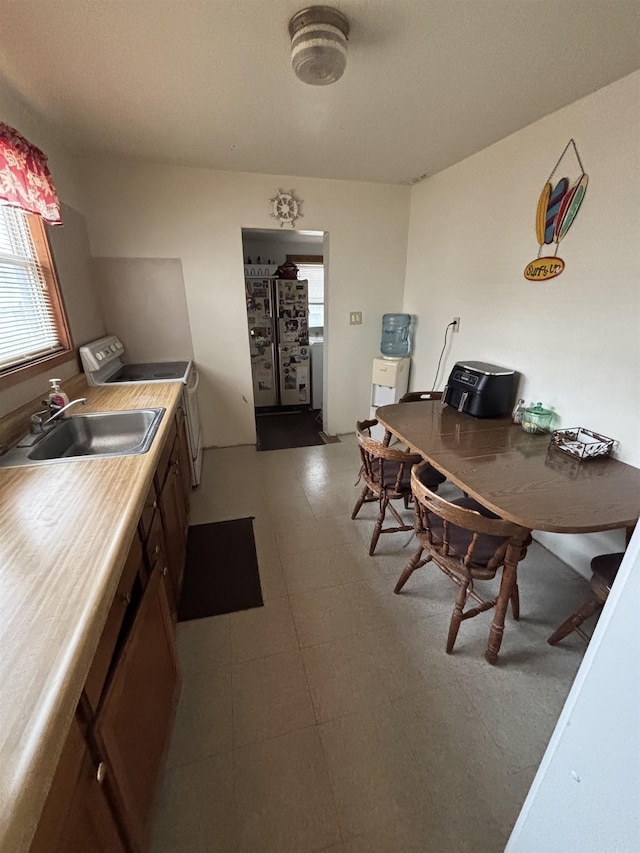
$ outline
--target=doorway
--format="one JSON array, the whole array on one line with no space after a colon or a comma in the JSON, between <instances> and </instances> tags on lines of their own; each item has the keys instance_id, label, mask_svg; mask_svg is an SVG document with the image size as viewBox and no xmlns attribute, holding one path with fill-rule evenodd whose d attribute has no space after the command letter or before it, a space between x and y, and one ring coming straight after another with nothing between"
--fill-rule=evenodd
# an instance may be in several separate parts
<instances>
[{"instance_id":1,"label":"doorway","mask_svg":"<svg viewBox=\"0 0 640 853\"><path fill-rule=\"evenodd\" d=\"M256 446L259 451L324 444L329 440L323 431L324 347L326 324L324 277L325 267L325 236L322 232L257 229L242 229L242 237L245 289L256 429Z\"/></svg>"}]
</instances>

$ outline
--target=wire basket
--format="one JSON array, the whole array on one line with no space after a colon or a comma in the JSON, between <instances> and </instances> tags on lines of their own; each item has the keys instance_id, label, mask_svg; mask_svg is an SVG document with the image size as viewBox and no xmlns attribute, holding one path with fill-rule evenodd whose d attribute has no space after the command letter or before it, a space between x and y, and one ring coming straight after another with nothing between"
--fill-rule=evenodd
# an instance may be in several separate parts
<instances>
[{"instance_id":1,"label":"wire basket","mask_svg":"<svg viewBox=\"0 0 640 853\"><path fill-rule=\"evenodd\" d=\"M617 443L615 440L580 427L557 430L553 432L553 444L560 450L581 461L588 459L608 457Z\"/></svg>"}]
</instances>

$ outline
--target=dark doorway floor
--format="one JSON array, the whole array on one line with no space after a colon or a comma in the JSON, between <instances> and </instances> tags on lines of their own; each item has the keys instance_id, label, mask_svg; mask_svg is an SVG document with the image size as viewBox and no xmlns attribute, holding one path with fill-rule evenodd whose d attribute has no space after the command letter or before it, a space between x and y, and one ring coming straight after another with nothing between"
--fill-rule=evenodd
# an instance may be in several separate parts
<instances>
[{"instance_id":1,"label":"dark doorway floor","mask_svg":"<svg viewBox=\"0 0 640 853\"><path fill-rule=\"evenodd\" d=\"M256 419L257 442L256 447L258 451L274 450L319 445L326 443L327 439L322 437L322 422L320 413L316 410L309 410L274 414L257 414Z\"/></svg>"}]
</instances>

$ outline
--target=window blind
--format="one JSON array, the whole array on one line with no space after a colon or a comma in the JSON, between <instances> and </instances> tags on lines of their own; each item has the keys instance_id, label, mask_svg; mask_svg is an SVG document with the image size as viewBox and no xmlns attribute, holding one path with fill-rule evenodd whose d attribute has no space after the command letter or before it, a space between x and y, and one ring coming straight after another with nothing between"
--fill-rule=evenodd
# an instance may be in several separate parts
<instances>
[{"instance_id":1,"label":"window blind","mask_svg":"<svg viewBox=\"0 0 640 853\"><path fill-rule=\"evenodd\" d=\"M22 211L3 205L0 209L0 371L60 350L64 348L55 311L55 306L44 269L39 259L26 215Z\"/></svg>"}]
</instances>

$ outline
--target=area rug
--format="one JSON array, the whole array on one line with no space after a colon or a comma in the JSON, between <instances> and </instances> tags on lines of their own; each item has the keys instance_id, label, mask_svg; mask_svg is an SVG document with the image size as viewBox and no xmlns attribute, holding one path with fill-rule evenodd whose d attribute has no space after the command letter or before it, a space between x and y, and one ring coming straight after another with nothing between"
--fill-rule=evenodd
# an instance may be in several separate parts
<instances>
[{"instance_id":1,"label":"area rug","mask_svg":"<svg viewBox=\"0 0 640 853\"><path fill-rule=\"evenodd\" d=\"M186 563L180 601L178 609L178 621L188 621L263 606L263 602L252 522L252 517L234 520L190 526L188 531Z\"/></svg>"}]
</instances>

